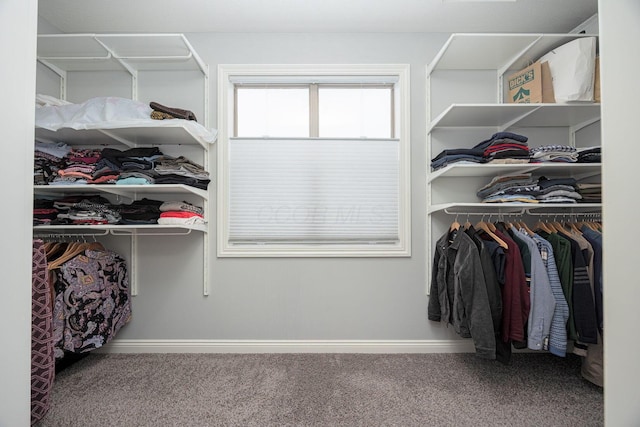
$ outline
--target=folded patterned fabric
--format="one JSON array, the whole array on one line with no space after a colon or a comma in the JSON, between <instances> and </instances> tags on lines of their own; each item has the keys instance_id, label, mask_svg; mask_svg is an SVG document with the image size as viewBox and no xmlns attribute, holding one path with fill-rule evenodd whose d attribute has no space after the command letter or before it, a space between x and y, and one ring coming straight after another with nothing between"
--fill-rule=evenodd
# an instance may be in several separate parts
<instances>
[{"instance_id":1,"label":"folded patterned fabric","mask_svg":"<svg viewBox=\"0 0 640 427\"><path fill-rule=\"evenodd\" d=\"M495 158L486 163L493 164L525 164L530 163L530 162L529 158L509 158L499 159Z\"/></svg>"},{"instance_id":2,"label":"folded patterned fabric","mask_svg":"<svg viewBox=\"0 0 640 427\"><path fill-rule=\"evenodd\" d=\"M533 162L564 162L571 163L576 162L578 158L577 149L574 147L566 145L545 145L539 147L531 148L530 151Z\"/></svg>"},{"instance_id":3,"label":"folded patterned fabric","mask_svg":"<svg viewBox=\"0 0 640 427\"><path fill-rule=\"evenodd\" d=\"M196 117L194 113L188 110L171 107L166 106L155 102L150 102L149 106L154 110L163 113L167 114L175 118L189 120L197 121Z\"/></svg>"},{"instance_id":4,"label":"folded patterned fabric","mask_svg":"<svg viewBox=\"0 0 640 427\"><path fill-rule=\"evenodd\" d=\"M150 115L151 119L157 120L174 119L175 117L169 114L159 111L153 110Z\"/></svg>"},{"instance_id":5,"label":"folded patterned fabric","mask_svg":"<svg viewBox=\"0 0 640 427\"><path fill-rule=\"evenodd\" d=\"M483 199L495 193L517 186L528 186L536 184L536 180L532 177L530 173L523 173L525 174L503 175L494 177L491 182L484 186L476 193L479 198Z\"/></svg>"},{"instance_id":6,"label":"folded patterned fabric","mask_svg":"<svg viewBox=\"0 0 640 427\"><path fill-rule=\"evenodd\" d=\"M482 200L483 203L536 203L540 202L534 197L529 195L500 195L496 196L488 197Z\"/></svg>"},{"instance_id":7,"label":"folded patterned fabric","mask_svg":"<svg viewBox=\"0 0 640 427\"><path fill-rule=\"evenodd\" d=\"M194 213L199 215L203 215L203 210L202 208L189 203L185 201L167 201L162 204L159 208L161 212L180 211Z\"/></svg>"}]
</instances>

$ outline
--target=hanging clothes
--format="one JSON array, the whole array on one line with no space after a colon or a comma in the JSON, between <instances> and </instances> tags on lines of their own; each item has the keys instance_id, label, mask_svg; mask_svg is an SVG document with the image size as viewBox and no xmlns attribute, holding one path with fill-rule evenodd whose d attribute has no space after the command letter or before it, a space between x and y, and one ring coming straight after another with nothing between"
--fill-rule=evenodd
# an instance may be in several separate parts
<instances>
[{"instance_id":1,"label":"hanging clothes","mask_svg":"<svg viewBox=\"0 0 640 427\"><path fill-rule=\"evenodd\" d=\"M507 243L508 248L504 250L506 255L505 262L505 282L502 293L503 307L502 332L502 340L507 343L515 343L516 348L520 346L516 343L524 343L526 347L526 326L530 309L530 302L529 291L523 266L521 253L515 241L509 236L497 229L494 233L501 239ZM492 240L489 236L483 234L482 238L486 240Z\"/></svg>"},{"instance_id":2,"label":"hanging clothes","mask_svg":"<svg viewBox=\"0 0 640 427\"><path fill-rule=\"evenodd\" d=\"M48 413L51 404L50 395L55 374L54 346L52 328L52 315L51 294L47 274L47 259L43 240L35 239L33 243L32 254L32 311L31 334L31 425L41 419Z\"/></svg>"},{"instance_id":3,"label":"hanging clothes","mask_svg":"<svg viewBox=\"0 0 640 427\"><path fill-rule=\"evenodd\" d=\"M65 352L84 353L99 348L108 343L131 318L131 299L126 262L118 253L103 248L98 244L80 244L77 250L73 246L49 264L55 295L53 311L54 315L53 333L56 359L64 358Z\"/></svg>"},{"instance_id":4,"label":"hanging clothes","mask_svg":"<svg viewBox=\"0 0 640 427\"><path fill-rule=\"evenodd\" d=\"M552 291L548 274L536 243L532 238L525 233L513 228L514 235L517 235L528 246L531 257L531 277L529 289L530 301L530 308L528 322L527 348L534 350L548 350L549 346L549 339L551 327L551 322L555 308L556 302Z\"/></svg>"},{"instance_id":5,"label":"hanging clothes","mask_svg":"<svg viewBox=\"0 0 640 427\"><path fill-rule=\"evenodd\" d=\"M560 357L566 357L566 352L572 352L582 357L581 375L587 380L602 387L603 373L602 340L602 235L593 224L557 223L538 223L533 231L522 222L516 226L509 223L490 224L480 221L475 228L467 221L463 229L455 220L449 231L438 239L434 253L428 314L428 319L452 324L460 336L473 338L477 354L482 357L494 358L488 350L476 318L468 316L483 313L485 323L490 317L494 335L496 360L508 365L512 348L526 348L548 352Z\"/></svg>"},{"instance_id":6,"label":"hanging clothes","mask_svg":"<svg viewBox=\"0 0 640 427\"><path fill-rule=\"evenodd\" d=\"M452 324L456 333L462 337L473 339L477 356L488 359L496 359L496 352L495 335L485 280L479 252L473 240L461 230L455 230L446 233L438 240L434 260L434 267L432 271L431 294L428 307L428 316L429 320Z\"/></svg>"},{"instance_id":7,"label":"hanging clothes","mask_svg":"<svg viewBox=\"0 0 640 427\"><path fill-rule=\"evenodd\" d=\"M548 348L550 353L565 358L568 341L567 336L567 324L569 317L569 308L563 292L552 247L550 243L535 233L532 237L537 244L540 254L548 274L550 286L555 300L555 307L551 323Z\"/></svg>"}]
</instances>

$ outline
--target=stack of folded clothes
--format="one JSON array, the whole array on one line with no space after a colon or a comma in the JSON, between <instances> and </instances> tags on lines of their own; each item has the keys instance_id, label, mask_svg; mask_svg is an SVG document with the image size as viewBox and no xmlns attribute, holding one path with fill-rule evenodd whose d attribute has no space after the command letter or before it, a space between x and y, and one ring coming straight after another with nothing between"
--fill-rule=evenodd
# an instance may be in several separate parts
<instances>
[{"instance_id":1,"label":"stack of folded clothes","mask_svg":"<svg viewBox=\"0 0 640 427\"><path fill-rule=\"evenodd\" d=\"M468 148L448 149L441 152L432 160L431 164L432 170L437 170L450 164L462 162L473 163L528 163L530 158L529 150L527 142L528 138L525 136L510 132L499 132L494 134L489 138L477 144L472 148Z\"/></svg>"},{"instance_id":2,"label":"stack of folded clothes","mask_svg":"<svg viewBox=\"0 0 640 427\"><path fill-rule=\"evenodd\" d=\"M566 145L546 145L529 149L532 163L545 162L552 162L575 163L578 159L577 148Z\"/></svg>"},{"instance_id":3,"label":"stack of folded clothes","mask_svg":"<svg viewBox=\"0 0 640 427\"><path fill-rule=\"evenodd\" d=\"M72 149L67 144L60 142L56 143L42 142L36 141L34 151L34 185L48 185L54 178L58 170L65 167L64 159Z\"/></svg>"},{"instance_id":4,"label":"stack of folded clothes","mask_svg":"<svg viewBox=\"0 0 640 427\"><path fill-rule=\"evenodd\" d=\"M92 181L96 169L96 165L100 157L100 150L74 148L65 156L63 165L56 171L55 175L50 181L49 185L79 185L86 184Z\"/></svg>"},{"instance_id":5,"label":"stack of folded clothes","mask_svg":"<svg viewBox=\"0 0 640 427\"><path fill-rule=\"evenodd\" d=\"M34 199L34 225L99 225L106 224L113 225L152 224L167 223L159 220L163 213L161 207L168 202L144 198L128 204L114 204L102 196L92 195L73 195L52 200L44 199ZM193 207L194 212L202 217L202 209ZM181 207L190 206L185 202L180 202ZM187 222L179 222L184 225Z\"/></svg>"},{"instance_id":6,"label":"stack of folded clothes","mask_svg":"<svg viewBox=\"0 0 640 427\"><path fill-rule=\"evenodd\" d=\"M539 193L536 197L540 203L577 203L582 197L576 190L577 183L575 179L570 177L562 178L547 178L543 176L538 179Z\"/></svg>"},{"instance_id":7,"label":"stack of folded clothes","mask_svg":"<svg viewBox=\"0 0 640 427\"><path fill-rule=\"evenodd\" d=\"M447 149L442 151L434 158L432 159L431 166L433 171L444 167L450 164L463 162L472 163L485 163L484 154L484 149L478 149L474 148L468 149L461 148L459 149Z\"/></svg>"},{"instance_id":8,"label":"stack of folded clothes","mask_svg":"<svg viewBox=\"0 0 640 427\"><path fill-rule=\"evenodd\" d=\"M80 195L76 196L68 196L54 201L54 208L58 210L57 218L50 223L54 225L64 224L83 225L116 224L120 223L121 217L116 205L112 205L108 200L101 196L87 196Z\"/></svg>"},{"instance_id":9,"label":"stack of folded clothes","mask_svg":"<svg viewBox=\"0 0 640 427\"><path fill-rule=\"evenodd\" d=\"M50 225L52 221L56 220L59 212L54 206L54 201L45 199L34 199L33 214L33 225Z\"/></svg>"},{"instance_id":10,"label":"stack of folded clothes","mask_svg":"<svg viewBox=\"0 0 640 427\"><path fill-rule=\"evenodd\" d=\"M577 150L577 163L601 163L601 146L595 146L593 147L589 147L581 148Z\"/></svg>"},{"instance_id":11,"label":"stack of folded clothes","mask_svg":"<svg viewBox=\"0 0 640 427\"><path fill-rule=\"evenodd\" d=\"M602 203L602 187L601 183L578 183L577 186L577 191L582 197L582 202L587 203Z\"/></svg>"},{"instance_id":12,"label":"stack of folded clothes","mask_svg":"<svg viewBox=\"0 0 640 427\"><path fill-rule=\"evenodd\" d=\"M200 165L182 156L176 157L164 156L157 160L154 169L155 174L155 184L183 184L206 190L210 181L208 172Z\"/></svg>"},{"instance_id":13,"label":"stack of folded clothes","mask_svg":"<svg viewBox=\"0 0 640 427\"><path fill-rule=\"evenodd\" d=\"M480 143L476 147L485 149L483 155L487 162L492 163L528 163L530 158L528 143L528 137L510 132L500 132L495 134L489 139Z\"/></svg>"},{"instance_id":14,"label":"stack of folded clothes","mask_svg":"<svg viewBox=\"0 0 640 427\"><path fill-rule=\"evenodd\" d=\"M530 173L524 173L522 174L506 175L496 176L489 183L478 190L477 195L485 203L576 203L583 198L576 190L577 184L575 178L555 178L549 179L545 177L533 178Z\"/></svg>"},{"instance_id":15,"label":"stack of folded clothes","mask_svg":"<svg viewBox=\"0 0 640 427\"><path fill-rule=\"evenodd\" d=\"M121 220L121 224L128 224L132 225L137 224L157 224L160 216L160 210L159 208L163 202L157 200L142 198L141 200L136 200L129 204L118 205L118 210L122 218Z\"/></svg>"},{"instance_id":16,"label":"stack of folded clothes","mask_svg":"<svg viewBox=\"0 0 640 427\"><path fill-rule=\"evenodd\" d=\"M140 147L138 148L133 148L122 151L114 148L106 148L102 150L102 155L101 159L107 167L113 171L117 171L118 175L114 182L117 185L140 185L153 184L155 174L154 170L155 162L164 155L157 147Z\"/></svg>"},{"instance_id":17,"label":"stack of folded clothes","mask_svg":"<svg viewBox=\"0 0 640 427\"><path fill-rule=\"evenodd\" d=\"M174 157L163 154L158 147L145 147L133 148L122 151L114 148L105 148L101 150L85 149L69 149L65 144L36 144L34 172L34 183L38 185L74 185L97 184L132 185L167 184L182 184L206 190L210 182L209 173L200 165L182 156Z\"/></svg>"},{"instance_id":18,"label":"stack of folded clothes","mask_svg":"<svg viewBox=\"0 0 640 427\"><path fill-rule=\"evenodd\" d=\"M182 225L206 224L203 215L203 209L199 207L184 201L166 201L158 208L161 212L158 220L158 224L173 225L179 224Z\"/></svg>"},{"instance_id":19,"label":"stack of folded clothes","mask_svg":"<svg viewBox=\"0 0 640 427\"><path fill-rule=\"evenodd\" d=\"M539 188L536 181L530 173L523 173L521 174L495 176L490 182L478 190L477 196L482 199L482 203L503 203L514 202L537 203L536 196L538 193Z\"/></svg>"}]
</instances>

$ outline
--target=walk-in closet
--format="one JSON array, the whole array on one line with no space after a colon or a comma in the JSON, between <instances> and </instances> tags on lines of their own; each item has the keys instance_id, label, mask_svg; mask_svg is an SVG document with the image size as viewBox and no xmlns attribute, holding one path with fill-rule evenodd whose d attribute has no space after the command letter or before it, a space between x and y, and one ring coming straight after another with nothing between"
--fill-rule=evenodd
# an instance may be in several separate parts
<instances>
[{"instance_id":1,"label":"walk-in closet","mask_svg":"<svg viewBox=\"0 0 640 427\"><path fill-rule=\"evenodd\" d=\"M551 0L302 1L218 0L188 3L7 0L0 7L3 95L2 116L6 200L3 266L6 275L1 302L0 426L113 425L563 425L636 425L640 419L634 333L640 289L635 278L636 204L633 197L635 101L640 95L632 76L640 61L635 51L640 10L635 1Z\"/></svg>"}]
</instances>

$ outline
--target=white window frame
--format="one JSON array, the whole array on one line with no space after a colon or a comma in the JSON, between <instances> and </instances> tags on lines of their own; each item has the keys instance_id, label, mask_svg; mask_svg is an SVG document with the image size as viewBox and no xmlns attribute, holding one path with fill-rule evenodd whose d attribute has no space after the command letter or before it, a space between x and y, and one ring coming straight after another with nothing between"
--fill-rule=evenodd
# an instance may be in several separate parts
<instances>
[{"instance_id":1,"label":"white window frame","mask_svg":"<svg viewBox=\"0 0 640 427\"><path fill-rule=\"evenodd\" d=\"M385 64L309 65L219 64L218 70L217 123L218 121L217 155L217 257L411 257L411 232L410 107L410 68L408 64ZM228 182L229 170L227 161L229 157L229 139L234 133L234 80L266 79L273 81L279 79L291 83L312 77L320 79L333 79L339 75L343 82L357 82L364 77L391 76L397 79L394 96L395 100L394 123L396 135L399 141L399 166L400 170L399 183L399 241L387 244L383 243L371 244L362 243L344 244L334 244L328 243L237 245L229 244L228 233L229 216L228 212L229 188Z\"/></svg>"}]
</instances>

